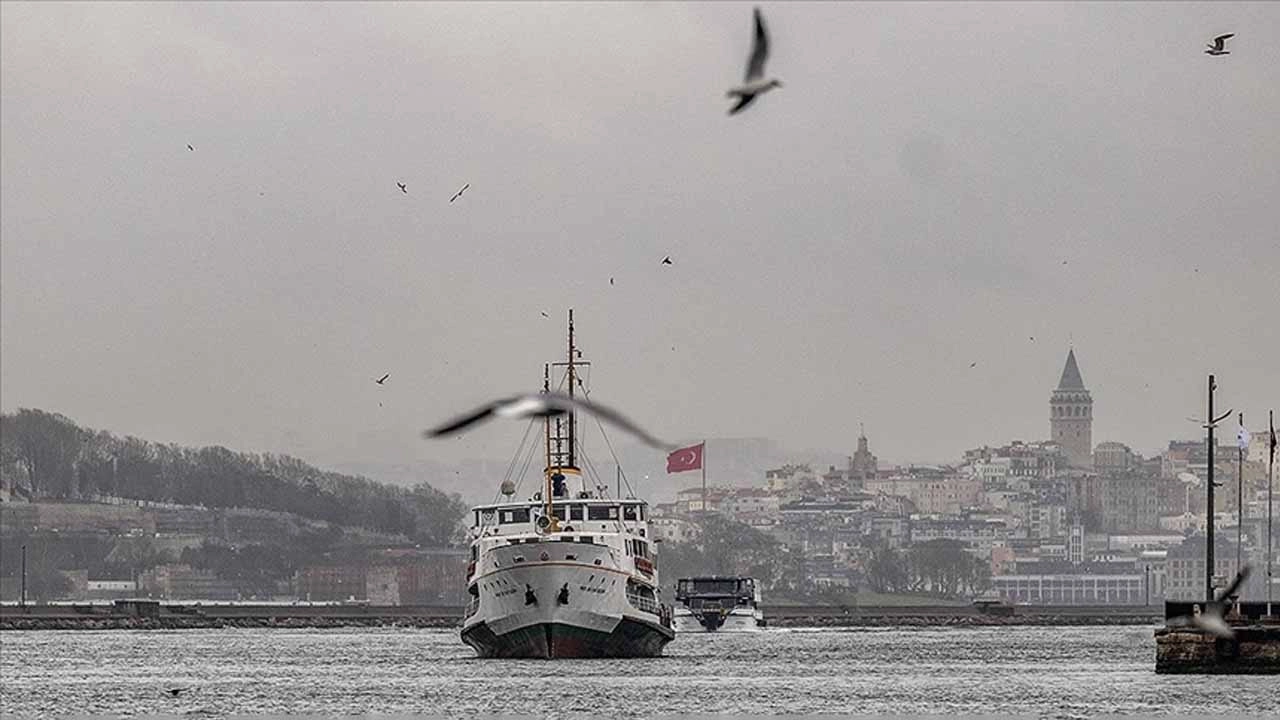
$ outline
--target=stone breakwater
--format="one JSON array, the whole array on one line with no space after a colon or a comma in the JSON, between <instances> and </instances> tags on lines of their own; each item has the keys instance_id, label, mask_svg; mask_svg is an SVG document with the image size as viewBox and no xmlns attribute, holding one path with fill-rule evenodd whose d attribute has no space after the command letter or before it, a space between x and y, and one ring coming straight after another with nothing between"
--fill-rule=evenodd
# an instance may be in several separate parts
<instances>
[{"instance_id":1,"label":"stone breakwater","mask_svg":"<svg viewBox=\"0 0 1280 720\"><path fill-rule=\"evenodd\" d=\"M1234 627L1234 638L1218 638L1193 628L1169 627L1156 630L1156 673L1226 674L1280 674L1280 625L1245 625Z\"/></svg>"},{"instance_id":2,"label":"stone breakwater","mask_svg":"<svg viewBox=\"0 0 1280 720\"><path fill-rule=\"evenodd\" d=\"M168 630L236 628L316 628L371 627L444 628L460 627L461 622L455 619L432 617L180 617L149 618L108 616L97 618L40 617L0 617L0 631L11 630Z\"/></svg>"},{"instance_id":3,"label":"stone breakwater","mask_svg":"<svg viewBox=\"0 0 1280 720\"><path fill-rule=\"evenodd\" d=\"M1089 616L1074 614L1047 614L1002 616L996 615L960 615L942 616L933 614L916 616L899 614L888 616L793 616L777 618L766 618L767 625L774 627L976 627L1003 626L1096 626L1149 625L1159 620L1156 615L1148 613L1134 614L1113 614Z\"/></svg>"}]
</instances>

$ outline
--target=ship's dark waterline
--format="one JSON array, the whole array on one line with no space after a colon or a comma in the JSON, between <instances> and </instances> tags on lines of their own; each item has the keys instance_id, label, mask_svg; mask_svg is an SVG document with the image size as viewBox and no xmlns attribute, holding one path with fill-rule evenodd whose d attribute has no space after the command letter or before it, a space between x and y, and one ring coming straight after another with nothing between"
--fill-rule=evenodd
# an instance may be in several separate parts
<instances>
[{"instance_id":1,"label":"ship's dark waterline","mask_svg":"<svg viewBox=\"0 0 1280 720\"><path fill-rule=\"evenodd\" d=\"M552 659L607 658L637 658L658 656L676 633L659 625L624 618L612 632L607 633L560 623L541 623L510 632L498 639L484 622L473 626L462 633L462 639L483 658L529 658Z\"/></svg>"},{"instance_id":2,"label":"ship's dark waterline","mask_svg":"<svg viewBox=\"0 0 1280 720\"><path fill-rule=\"evenodd\" d=\"M1184 717L1274 717L1280 710L1280 684L1271 676L1185 676L1155 675L1153 627L792 630L770 629L759 633L678 635L658 658L579 660L478 659L453 630L374 630L11 631L0 634L0 703L5 717L48 717L54 715L301 714L444 715L486 714L587 715L609 717L726 713L747 714L948 714L1079 718L1118 714L1173 715ZM171 687L188 688L176 699L165 693Z\"/></svg>"}]
</instances>

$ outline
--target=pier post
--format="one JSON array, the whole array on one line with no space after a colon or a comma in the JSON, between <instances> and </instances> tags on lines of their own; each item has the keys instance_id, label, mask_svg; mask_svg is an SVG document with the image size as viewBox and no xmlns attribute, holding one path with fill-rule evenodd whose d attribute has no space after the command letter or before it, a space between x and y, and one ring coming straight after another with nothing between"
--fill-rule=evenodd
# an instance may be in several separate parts
<instances>
[{"instance_id":1,"label":"pier post","mask_svg":"<svg viewBox=\"0 0 1280 720\"><path fill-rule=\"evenodd\" d=\"M21 571L20 592L19 605L25 608L26 600L26 579L27 575L26 568L26 546L24 543L21 547Z\"/></svg>"}]
</instances>

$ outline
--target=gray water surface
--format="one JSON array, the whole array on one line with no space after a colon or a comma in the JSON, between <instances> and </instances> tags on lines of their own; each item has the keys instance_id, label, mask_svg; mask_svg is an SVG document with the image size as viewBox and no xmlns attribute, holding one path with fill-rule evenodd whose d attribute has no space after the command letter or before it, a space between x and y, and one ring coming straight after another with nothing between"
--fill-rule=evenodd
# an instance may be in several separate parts
<instances>
[{"instance_id":1,"label":"gray water surface","mask_svg":"<svg viewBox=\"0 0 1280 720\"><path fill-rule=\"evenodd\" d=\"M0 713L9 718L74 714L143 715L318 714L434 715L515 714L627 717L696 713L767 714L925 714L1087 717L1115 714L1280 717L1280 678L1260 676L1156 676L1151 626L1082 628L773 629L755 634L681 635L656 659L548 661L476 659L454 631L405 629L112 631L8 631L0 634ZM175 699L164 692L173 686L187 689Z\"/></svg>"}]
</instances>

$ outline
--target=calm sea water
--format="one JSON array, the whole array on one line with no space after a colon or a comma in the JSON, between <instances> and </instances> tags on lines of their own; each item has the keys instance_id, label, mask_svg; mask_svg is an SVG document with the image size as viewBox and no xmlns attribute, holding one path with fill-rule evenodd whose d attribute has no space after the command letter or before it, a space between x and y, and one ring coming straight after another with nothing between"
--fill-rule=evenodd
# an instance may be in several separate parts
<instances>
[{"instance_id":1,"label":"calm sea water","mask_svg":"<svg viewBox=\"0 0 1280 720\"><path fill-rule=\"evenodd\" d=\"M1086 717L1114 714L1280 717L1280 678L1239 676L1183 677L1155 675L1152 628L1014 628L768 630L757 634L681 635L668 646L665 657L639 660L525 661L475 659L453 631L404 629L6 632L0 634L0 712L6 717L44 717L69 714L146 715L362 714L409 715L532 714L542 716L628 717L693 713L772 714L925 714ZM170 687L188 688L176 699L164 693Z\"/></svg>"}]
</instances>

